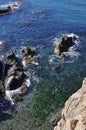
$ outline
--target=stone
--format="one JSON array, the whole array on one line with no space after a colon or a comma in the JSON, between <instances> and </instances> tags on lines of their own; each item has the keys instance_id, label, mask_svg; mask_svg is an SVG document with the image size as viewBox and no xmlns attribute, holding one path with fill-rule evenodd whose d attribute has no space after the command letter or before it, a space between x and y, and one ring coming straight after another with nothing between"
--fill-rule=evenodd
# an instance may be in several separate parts
<instances>
[{"instance_id":1,"label":"stone","mask_svg":"<svg viewBox=\"0 0 86 130\"><path fill-rule=\"evenodd\" d=\"M54 126L56 126L58 121L61 119L61 111L57 113L55 113L57 114L53 116L50 120L50 124Z\"/></svg>"},{"instance_id":2,"label":"stone","mask_svg":"<svg viewBox=\"0 0 86 130\"><path fill-rule=\"evenodd\" d=\"M19 3L18 2L14 2L10 4L9 4L6 6L2 8L0 8L0 15L8 14L9 13L13 11L19 7Z\"/></svg>"},{"instance_id":3,"label":"stone","mask_svg":"<svg viewBox=\"0 0 86 130\"><path fill-rule=\"evenodd\" d=\"M36 51L35 48L30 47L26 47L22 49L22 55L23 59L22 62L24 66L25 67L34 65L38 65L38 59L36 55Z\"/></svg>"},{"instance_id":4,"label":"stone","mask_svg":"<svg viewBox=\"0 0 86 130\"><path fill-rule=\"evenodd\" d=\"M61 64L60 64L58 65L57 65L51 69L55 72L58 73L60 73L62 69L62 68Z\"/></svg>"},{"instance_id":5,"label":"stone","mask_svg":"<svg viewBox=\"0 0 86 130\"><path fill-rule=\"evenodd\" d=\"M0 81L2 79L3 75L3 64L1 60L0 62Z\"/></svg>"},{"instance_id":6,"label":"stone","mask_svg":"<svg viewBox=\"0 0 86 130\"><path fill-rule=\"evenodd\" d=\"M54 54L58 56L60 56L63 52L67 52L71 46L72 47L74 44L75 46L75 42L78 38L76 35L72 34L68 35L66 35L62 37L60 37L56 42L55 40L55 44L53 45L55 45Z\"/></svg>"},{"instance_id":7,"label":"stone","mask_svg":"<svg viewBox=\"0 0 86 130\"><path fill-rule=\"evenodd\" d=\"M12 50L8 53L6 60L5 75L5 89L8 90L13 90L21 86L24 81L26 77L25 72L24 74L24 69L22 64L15 55Z\"/></svg>"},{"instance_id":8,"label":"stone","mask_svg":"<svg viewBox=\"0 0 86 130\"><path fill-rule=\"evenodd\" d=\"M22 49L22 55L23 57L30 56L32 57L35 56L36 52L35 48L30 47L26 47Z\"/></svg>"},{"instance_id":9,"label":"stone","mask_svg":"<svg viewBox=\"0 0 86 130\"><path fill-rule=\"evenodd\" d=\"M8 6L4 9L0 9L0 15L8 13L12 11L12 8L9 6Z\"/></svg>"},{"instance_id":10,"label":"stone","mask_svg":"<svg viewBox=\"0 0 86 130\"><path fill-rule=\"evenodd\" d=\"M56 127L55 125L54 130L86 130L86 77L83 82L82 87L75 93L71 96L70 96L68 100L66 101L65 106L62 111L61 116L61 118L59 122L58 120Z\"/></svg>"}]
</instances>

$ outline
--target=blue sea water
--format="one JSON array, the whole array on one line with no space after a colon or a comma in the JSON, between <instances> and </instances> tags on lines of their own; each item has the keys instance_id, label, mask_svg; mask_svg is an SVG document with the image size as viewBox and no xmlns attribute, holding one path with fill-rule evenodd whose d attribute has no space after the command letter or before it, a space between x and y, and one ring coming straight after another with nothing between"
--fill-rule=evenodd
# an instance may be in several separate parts
<instances>
[{"instance_id":1,"label":"blue sea water","mask_svg":"<svg viewBox=\"0 0 86 130\"><path fill-rule=\"evenodd\" d=\"M66 85L69 81L73 81L74 79L78 80L80 76L82 80L86 75L86 25L86 1L84 0L70 0L72 1L66 0L17 0L21 6L13 12L2 16L0 16L0 40L4 40L5 42L4 44L0 44L0 55L6 55L11 48L15 53L20 55L19 49L23 46L31 46L36 47L37 51L41 56L40 61L41 66L46 68L45 70L48 68L49 71L49 68L52 74L52 70L50 68L48 61L49 61L49 57L52 57L54 48L53 43L54 39L66 33L73 33L79 36L80 40L80 46L77 50L79 54L78 60L76 60L72 63L67 64L65 68L62 73L58 76L58 73L57 75L51 74L52 78L48 77L50 78L51 85L53 80L53 76L57 76L63 79L63 78L67 80ZM11 2L13 2L16 0L0 0L0 6L5 5ZM72 87L72 83L67 84ZM28 98L26 96L26 102ZM55 84L58 81L56 80ZM45 79L43 80L46 80L46 76ZM67 89L69 88L64 88Z\"/></svg>"},{"instance_id":2,"label":"blue sea water","mask_svg":"<svg viewBox=\"0 0 86 130\"><path fill-rule=\"evenodd\" d=\"M22 45L22 41L31 41L32 45L34 46L35 43L38 44L44 43L47 44L54 38L59 34L66 33L64 32L70 33L72 32L81 35L85 35L86 25L86 14L85 16L86 10L86 2L83 0L82 1L80 0L79 1L75 0L67 1L69 0L62 1L64 0L52 0L54 1L48 0L21 0L20 3L21 4L19 9L14 12L7 15L1 16L0 17L0 31L1 29L0 35L0 39L5 39L7 43L6 42L6 47L5 51L7 51L14 47L19 47ZM0 5L7 4L10 2L15 2L11 0L7 0L5 1L1 0L0 3Z\"/></svg>"}]
</instances>

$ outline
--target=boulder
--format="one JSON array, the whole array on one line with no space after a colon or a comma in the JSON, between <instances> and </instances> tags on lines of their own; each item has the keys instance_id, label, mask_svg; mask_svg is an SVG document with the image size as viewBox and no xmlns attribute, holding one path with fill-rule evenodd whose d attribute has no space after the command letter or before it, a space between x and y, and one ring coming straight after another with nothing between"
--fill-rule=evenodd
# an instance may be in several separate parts
<instances>
[{"instance_id":1,"label":"boulder","mask_svg":"<svg viewBox=\"0 0 86 130\"><path fill-rule=\"evenodd\" d=\"M18 8L19 5L18 2L14 2L10 4L6 4L8 5L2 8L0 8L0 15L3 15L11 12L17 8Z\"/></svg>"},{"instance_id":2,"label":"boulder","mask_svg":"<svg viewBox=\"0 0 86 130\"><path fill-rule=\"evenodd\" d=\"M22 56L24 57L28 56L28 55L32 57L36 55L36 51L35 48L30 47L26 47L22 49Z\"/></svg>"},{"instance_id":3,"label":"boulder","mask_svg":"<svg viewBox=\"0 0 86 130\"><path fill-rule=\"evenodd\" d=\"M64 109L62 110L61 117L60 122L59 120L54 128L54 130L86 130L86 77L83 82L82 87L75 93L66 101Z\"/></svg>"},{"instance_id":4,"label":"boulder","mask_svg":"<svg viewBox=\"0 0 86 130\"><path fill-rule=\"evenodd\" d=\"M0 81L2 79L3 75L3 64L1 60L0 62Z\"/></svg>"},{"instance_id":5,"label":"boulder","mask_svg":"<svg viewBox=\"0 0 86 130\"><path fill-rule=\"evenodd\" d=\"M56 126L58 121L61 119L61 111L57 113L50 119L50 124L54 126Z\"/></svg>"},{"instance_id":6,"label":"boulder","mask_svg":"<svg viewBox=\"0 0 86 130\"><path fill-rule=\"evenodd\" d=\"M55 47L54 51L55 55L60 56L63 52L67 52L71 46L72 47L74 44L75 46L75 41L77 40L77 36L73 34L69 34L71 35L66 35L60 38L56 41L55 40L55 45L54 43Z\"/></svg>"},{"instance_id":7,"label":"boulder","mask_svg":"<svg viewBox=\"0 0 86 130\"><path fill-rule=\"evenodd\" d=\"M28 66L34 65L38 65L38 59L36 55L36 52L35 48L30 47L26 47L24 48L23 48L21 52L22 52L23 62L22 62L25 67Z\"/></svg>"},{"instance_id":8,"label":"boulder","mask_svg":"<svg viewBox=\"0 0 86 130\"><path fill-rule=\"evenodd\" d=\"M4 82L5 86L5 89L8 90L13 90L21 86L24 81L26 76L24 72L24 69L22 64L19 60L15 55L12 50L11 50L7 56L6 60L5 75L5 84Z\"/></svg>"},{"instance_id":9,"label":"boulder","mask_svg":"<svg viewBox=\"0 0 86 130\"><path fill-rule=\"evenodd\" d=\"M12 11L12 8L9 6L8 6L4 9L0 9L0 15L2 15L8 13Z\"/></svg>"}]
</instances>

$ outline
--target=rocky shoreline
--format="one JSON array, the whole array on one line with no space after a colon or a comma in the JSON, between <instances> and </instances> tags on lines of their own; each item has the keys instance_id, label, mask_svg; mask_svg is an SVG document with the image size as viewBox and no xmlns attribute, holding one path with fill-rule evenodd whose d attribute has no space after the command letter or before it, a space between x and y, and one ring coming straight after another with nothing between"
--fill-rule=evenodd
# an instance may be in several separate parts
<instances>
[{"instance_id":1,"label":"rocky shoreline","mask_svg":"<svg viewBox=\"0 0 86 130\"><path fill-rule=\"evenodd\" d=\"M55 125L54 130L86 130L86 78L83 80L82 87L67 100L63 109L61 113L60 111L60 116L58 113L57 116L53 117L51 121L51 125L52 123L54 127Z\"/></svg>"}]
</instances>

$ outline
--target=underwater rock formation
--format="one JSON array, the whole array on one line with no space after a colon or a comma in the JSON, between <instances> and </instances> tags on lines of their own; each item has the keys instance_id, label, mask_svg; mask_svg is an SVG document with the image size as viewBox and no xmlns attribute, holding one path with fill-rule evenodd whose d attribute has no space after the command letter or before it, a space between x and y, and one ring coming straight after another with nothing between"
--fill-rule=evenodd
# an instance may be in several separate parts
<instances>
[{"instance_id":1,"label":"underwater rock formation","mask_svg":"<svg viewBox=\"0 0 86 130\"><path fill-rule=\"evenodd\" d=\"M36 55L36 51L35 48L30 47L26 47L24 48L23 48L21 52L22 52L23 62L24 67L25 66L38 65L38 59Z\"/></svg>"},{"instance_id":2,"label":"underwater rock formation","mask_svg":"<svg viewBox=\"0 0 86 130\"><path fill-rule=\"evenodd\" d=\"M54 128L54 130L86 130L86 77L83 82L82 87L75 93L66 101L64 109L63 109L61 114L61 118L59 122L57 122L57 124Z\"/></svg>"},{"instance_id":3,"label":"underwater rock formation","mask_svg":"<svg viewBox=\"0 0 86 130\"><path fill-rule=\"evenodd\" d=\"M68 34L70 35L64 35L64 36L60 38L56 41L55 42L54 47L55 45L54 53L56 56L60 56L63 52L67 52L71 46L72 47L74 44L75 46L75 43L78 38L77 36L73 34Z\"/></svg>"}]
</instances>

